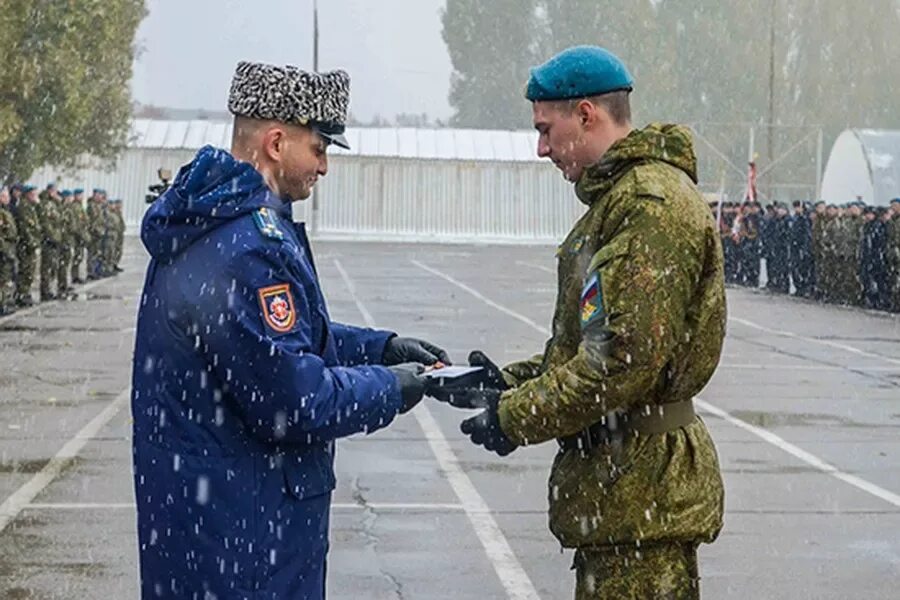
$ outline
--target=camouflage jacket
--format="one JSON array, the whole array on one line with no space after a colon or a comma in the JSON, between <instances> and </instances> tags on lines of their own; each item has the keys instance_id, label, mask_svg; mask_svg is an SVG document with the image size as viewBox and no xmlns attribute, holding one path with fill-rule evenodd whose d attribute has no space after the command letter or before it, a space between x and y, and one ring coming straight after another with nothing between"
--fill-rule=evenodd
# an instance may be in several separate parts
<instances>
[{"instance_id":1,"label":"camouflage jacket","mask_svg":"<svg viewBox=\"0 0 900 600\"><path fill-rule=\"evenodd\" d=\"M18 243L20 248L29 251L35 251L40 245L42 237L42 227L40 221L40 209L39 204L30 201L23 198L17 203L15 212L19 237Z\"/></svg>"},{"instance_id":2,"label":"camouflage jacket","mask_svg":"<svg viewBox=\"0 0 900 600\"><path fill-rule=\"evenodd\" d=\"M89 238L95 243L99 243L107 234L106 227L106 222L104 214L105 210L103 206L97 202L89 200L86 212L88 223Z\"/></svg>"},{"instance_id":3,"label":"camouflage jacket","mask_svg":"<svg viewBox=\"0 0 900 600\"><path fill-rule=\"evenodd\" d=\"M82 205L78 202L73 201L65 205L68 216L69 226L70 226L71 244L77 248L83 247L89 240L88 224L86 214Z\"/></svg>"},{"instance_id":4,"label":"camouflage jacket","mask_svg":"<svg viewBox=\"0 0 900 600\"><path fill-rule=\"evenodd\" d=\"M61 245L64 240L64 221L60 203L46 195L42 195L42 198L39 204L39 217L41 226L42 238L43 243L54 245Z\"/></svg>"},{"instance_id":5,"label":"camouflage jacket","mask_svg":"<svg viewBox=\"0 0 900 600\"><path fill-rule=\"evenodd\" d=\"M9 257L14 257L16 253L16 246L18 239L18 233L16 224L16 220L10 208L4 206L0 206L0 258L8 260Z\"/></svg>"},{"instance_id":6,"label":"camouflage jacket","mask_svg":"<svg viewBox=\"0 0 900 600\"><path fill-rule=\"evenodd\" d=\"M537 443L578 433L613 412L691 399L704 388L718 365L726 324L722 248L715 222L696 187L696 160L689 131L676 125L652 125L617 142L596 165L586 169L576 186L576 194L589 208L560 247L558 258L558 290L552 335L542 355L504 367L504 375L515 388L503 393L499 410L501 426L510 438L521 444ZM668 433L625 437L623 445L601 445L584 454L577 450L559 450L550 477L550 528L565 547L581 547L656 540L713 541L722 526L723 488L715 449L703 422L696 418L692 424Z\"/></svg>"}]
</instances>

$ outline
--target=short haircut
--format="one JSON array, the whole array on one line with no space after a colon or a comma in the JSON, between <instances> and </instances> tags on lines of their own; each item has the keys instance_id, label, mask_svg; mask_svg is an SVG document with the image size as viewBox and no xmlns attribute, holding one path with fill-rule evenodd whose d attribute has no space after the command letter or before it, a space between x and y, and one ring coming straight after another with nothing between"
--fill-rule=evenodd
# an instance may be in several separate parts
<instances>
[{"instance_id":1,"label":"short haircut","mask_svg":"<svg viewBox=\"0 0 900 600\"><path fill-rule=\"evenodd\" d=\"M581 98L558 101L557 104L559 109L566 115L571 115L576 108L579 102L586 100L597 106L602 108L608 113L615 124L620 126L630 124L632 116L630 102L630 96L631 90L618 90L604 94Z\"/></svg>"}]
</instances>

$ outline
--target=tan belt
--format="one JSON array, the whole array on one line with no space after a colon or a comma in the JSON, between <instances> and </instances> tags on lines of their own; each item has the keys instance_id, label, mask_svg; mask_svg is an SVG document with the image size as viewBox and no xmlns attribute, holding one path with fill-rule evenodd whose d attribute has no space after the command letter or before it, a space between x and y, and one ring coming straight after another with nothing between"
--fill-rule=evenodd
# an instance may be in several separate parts
<instances>
[{"instance_id":1,"label":"tan belt","mask_svg":"<svg viewBox=\"0 0 900 600\"><path fill-rule=\"evenodd\" d=\"M614 436L632 432L642 435L648 435L666 433L690 425L696 417L692 399L681 402L642 406L620 415L596 423L575 435L559 439L558 442L563 449L575 449L586 450L610 441Z\"/></svg>"}]
</instances>

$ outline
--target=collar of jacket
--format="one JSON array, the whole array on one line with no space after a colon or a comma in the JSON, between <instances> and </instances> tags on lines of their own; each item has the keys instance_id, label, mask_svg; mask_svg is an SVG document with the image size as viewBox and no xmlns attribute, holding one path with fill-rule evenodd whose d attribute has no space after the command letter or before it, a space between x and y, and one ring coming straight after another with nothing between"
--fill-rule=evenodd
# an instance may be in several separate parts
<instances>
[{"instance_id":1,"label":"collar of jacket","mask_svg":"<svg viewBox=\"0 0 900 600\"><path fill-rule=\"evenodd\" d=\"M680 125L653 123L642 129L635 129L627 136L615 142L599 161L585 169L575 186L576 195L582 203L590 206L609 191L622 176L635 166L648 161L659 161L667 163L683 171L696 183L697 179L697 162L689 128Z\"/></svg>"}]
</instances>

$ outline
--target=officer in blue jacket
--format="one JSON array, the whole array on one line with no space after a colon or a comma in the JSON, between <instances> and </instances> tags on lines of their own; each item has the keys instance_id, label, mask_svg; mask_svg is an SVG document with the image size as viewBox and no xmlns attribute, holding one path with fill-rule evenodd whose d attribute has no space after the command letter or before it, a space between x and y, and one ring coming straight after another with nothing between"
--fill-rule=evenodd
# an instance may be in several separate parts
<instances>
[{"instance_id":1,"label":"officer in blue jacket","mask_svg":"<svg viewBox=\"0 0 900 600\"><path fill-rule=\"evenodd\" d=\"M378 430L418 403L423 395L422 364L449 363L446 352L427 342L331 321L303 226L290 221L290 202L306 199L317 179L327 173L326 147L331 143L347 147L343 132L348 107L349 79L345 72L307 73L292 67L239 63L228 102L236 121L231 152L205 146L179 173L172 187L151 206L143 221L141 237L151 256L138 316L132 392L134 470L142 598L291 600L324 598L330 498L334 485L334 439Z\"/></svg>"}]
</instances>

